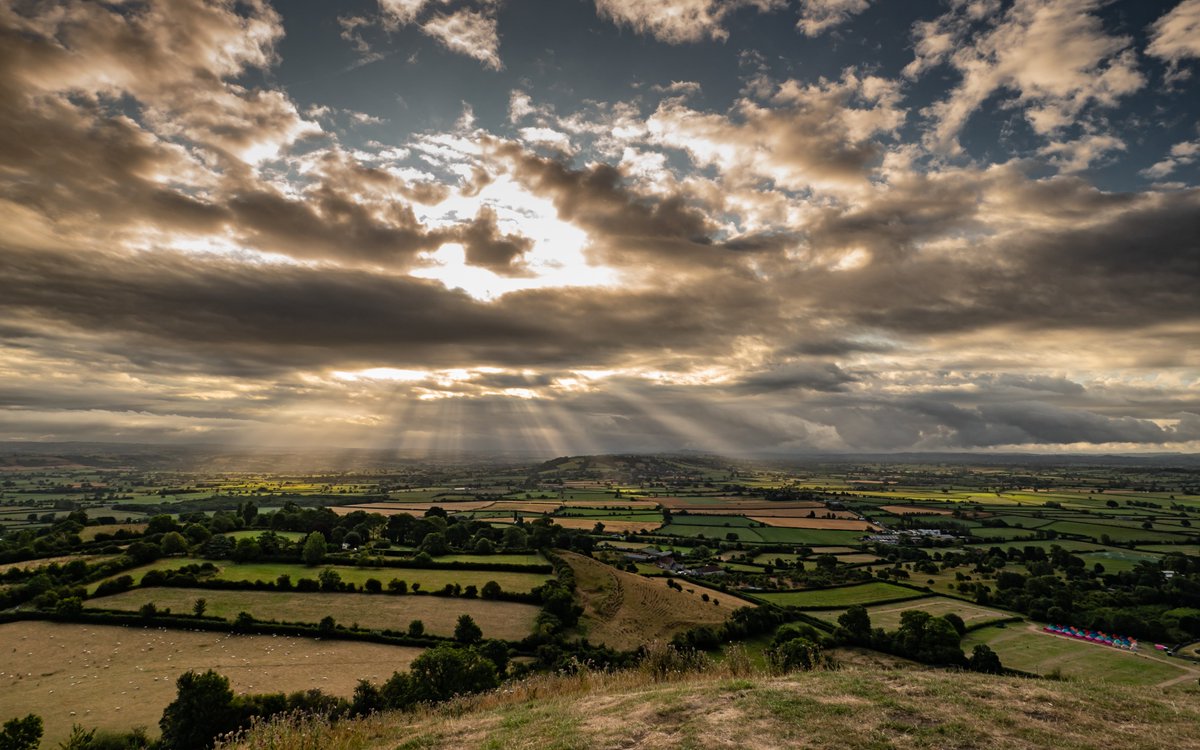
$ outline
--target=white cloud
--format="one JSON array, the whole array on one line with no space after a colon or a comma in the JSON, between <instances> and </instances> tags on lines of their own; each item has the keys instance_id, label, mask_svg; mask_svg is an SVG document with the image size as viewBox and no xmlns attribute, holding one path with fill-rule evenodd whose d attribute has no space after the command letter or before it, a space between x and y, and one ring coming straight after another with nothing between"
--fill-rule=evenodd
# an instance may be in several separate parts
<instances>
[{"instance_id":1,"label":"white cloud","mask_svg":"<svg viewBox=\"0 0 1200 750\"><path fill-rule=\"evenodd\" d=\"M1146 50L1147 54L1169 61L1172 69L1168 76L1179 76L1177 67L1185 58L1200 58L1200 0L1184 0L1172 10L1153 23L1150 28L1152 39Z\"/></svg>"},{"instance_id":2,"label":"white cloud","mask_svg":"<svg viewBox=\"0 0 1200 750\"><path fill-rule=\"evenodd\" d=\"M1088 169L1092 164L1103 159L1109 153L1115 151L1124 151L1126 147L1124 142L1115 136L1104 134L1089 134L1074 140L1052 142L1039 150L1041 155L1050 157L1049 161L1063 173L1074 173Z\"/></svg>"},{"instance_id":3,"label":"white cloud","mask_svg":"<svg viewBox=\"0 0 1200 750\"><path fill-rule=\"evenodd\" d=\"M351 43L359 57L359 65L381 59L385 55L371 47L362 34L362 30L379 24L387 32L393 32L404 26L415 25L426 35L434 39L450 51L479 60L487 67L497 71L503 68L499 53L499 34L495 12L504 0L468 0L450 12L438 11L437 5L446 6L449 0L378 0L378 14L374 16L355 16L339 17L338 21L342 27L341 38ZM415 51L409 61L415 59Z\"/></svg>"},{"instance_id":4,"label":"white cloud","mask_svg":"<svg viewBox=\"0 0 1200 750\"><path fill-rule=\"evenodd\" d=\"M1033 131L1048 136L1074 124L1089 107L1112 107L1144 84L1129 37L1108 35L1095 12L1102 6L1101 0L1017 0L1010 10L978 33L961 6L932 24L920 24L916 30L918 55L905 71L913 77L945 61L962 74L961 82L948 96L925 110L935 123L925 142L937 150L958 151L957 137L971 116L991 97L999 92L1015 94L1014 104L1021 107Z\"/></svg>"},{"instance_id":5,"label":"white cloud","mask_svg":"<svg viewBox=\"0 0 1200 750\"><path fill-rule=\"evenodd\" d=\"M844 23L856 15L866 10L869 6L869 0L802 0L800 19L797 26L804 34L810 37L815 37L833 27Z\"/></svg>"},{"instance_id":6,"label":"white cloud","mask_svg":"<svg viewBox=\"0 0 1200 750\"><path fill-rule=\"evenodd\" d=\"M1200 140L1177 143L1173 146L1168 155L1162 160L1141 172L1142 175L1152 179L1161 179L1166 177L1179 167L1189 165L1200 159Z\"/></svg>"},{"instance_id":7,"label":"white cloud","mask_svg":"<svg viewBox=\"0 0 1200 750\"><path fill-rule=\"evenodd\" d=\"M596 0L597 14L620 25L627 25L639 33L652 35L660 41L672 44L691 43L707 39L722 40L729 36L724 24L728 15L742 7L752 7L764 12L784 7L787 0Z\"/></svg>"},{"instance_id":8,"label":"white cloud","mask_svg":"<svg viewBox=\"0 0 1200 750\"><path fill-rule=\"evenodd\" d=\"M698 111L675 99L664 101L647 121L648 137L653 144L685 150L698 165L718 167L724 177L735 184L750 185L765 179L786 190L803 190L816 186L828 188L863 183L868 171L883 150L872 140L877 136L894 131L904 122L906 111L898 105L901 99L897 82L873 76L860 76L848 69L840 80L807 85L791 79L777 86L766 103L746 98L738 101L731 116Z\"/></svg>"},{"instance_id":9,"label":"white cloud","mask_svg":"<svg viewBox=\"0 0 1200 750\"><path fill-rule=\"evenodd\" d=\"M421 30L438 41L450 50L477 59L493 70L499 70L503 67L499 55L499 38L496 19L488 13L465 10L459 10L447 15L437 15L422 23Z\"/></svg>"}]
</instances>

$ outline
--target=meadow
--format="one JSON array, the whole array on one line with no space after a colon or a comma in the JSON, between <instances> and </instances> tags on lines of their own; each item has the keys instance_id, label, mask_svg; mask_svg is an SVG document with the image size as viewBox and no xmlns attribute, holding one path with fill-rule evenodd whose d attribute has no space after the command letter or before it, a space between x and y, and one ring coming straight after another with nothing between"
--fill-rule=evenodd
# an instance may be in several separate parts
<instances>
[{"instance_id":1,"label":"meadow","mask_svg":"<svg viewBox=\"0 0 1200 750\"><path fill-rule=\"evenodd\" d=\"M0 717L21 716L30 712L41 715L45 723L44 747L54 747L66 737L74 723L120 731L143 725L156 735L162 710L175 696L175 679L186 670L215 669L229 678L236 692L288 692L313 688L349 698L359 678L383 680L399 669L404 669L422 650L374 644L281 637L35 622L0 623L0 638L7 652L0 666Z\"/></svg>"},{"instance_id":2,"label":"meadow","mask_svg":"<svg viewBox=\"0 0 1200 750\"><path fill-rule=\"evenodd\" d=\"M1177 660L1170 662L1165 658L1144 651L1153 644L1143 644L1143 653L1135 654L1110 647L1042 633L1039 625L1020 623L1004 627L992 626L969 632L963 639L962 646L968 653L977 644L986 644L996 652L1005 666L1042 675L1051 674L1071 679L1150 687L1167 687L1171 685L1194 684L1200 673L1195 665Z\"/></svg>"},{"instance_id":3,"label":"meadow","mask_svg":"<svg viewBox=\"0 0 1200 750\"><path fill-rule=\"evenodd\" d=\"M969 627L992 621L1013 617L1013 613L980 606L960 600L944 597L934 596L917 599L896 604L883 604L866 607L873 627L881 627L889 631L898 630L903 612L914 610L924 611L934 616L940 616L952 613L962 618L965 624ZM836 623L838 618L845 610L816 612L815 616L831 623Z\"/></svg>"},{"instance_id":4,"label":"meadow","mask_svg":"<svg viewBox=\"0 0 1200 750\"><path fill-rule=\"evenodd\" d=\"M814 609L846 607L858 604L865 605L876 602L893 601L908 598L919 598L925 596L922 592L884 582L870 582L856 585L835 588L777 592L756 592L755 597L770 603L806 609Z\"/></svg>"},{"instance_id":5,"label":"meadow","mask_svg":"<svg viewBox=\"0 0 1200 750\"><path fill-rule=\"evenodd\" d=\"M538 609L535 605L458 597L450 598L415 595L378 595L310 592L230 591L159 587L149 587L88 600L87 607L93 608L135 611L150 601L160 610L167 608L178 614L190 614L196 600L202 598L206 603L205 614L233 621L240 612L247 612L257 619L316 624L326 616L333 617L338 624L376 630L386 629L404 631L412 620L421 620L428 634L452 637L458 617L463 614L471 616L482 629L484 637L517 641L531 634Z\"/></svg>"}]
</instances>

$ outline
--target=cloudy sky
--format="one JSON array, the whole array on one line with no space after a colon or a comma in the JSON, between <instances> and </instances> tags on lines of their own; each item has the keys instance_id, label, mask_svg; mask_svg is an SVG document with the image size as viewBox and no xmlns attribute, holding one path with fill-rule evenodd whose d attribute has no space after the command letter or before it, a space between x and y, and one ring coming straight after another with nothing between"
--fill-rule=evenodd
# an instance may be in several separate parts
<instances>
[{"instance_id":1,"label":"cloudy sky","mask_svg":"<svg viewBox=\"0 0 1200 750\"><path fill-rule=\"evenodd\" d=\"M1064 452L1200 451L1200 0L358 0L0 1L0 440L86 440L385 448L406 454L498 450L547 454L690 449L727 453L960 450Z\"/></svg>"}]
</instances>

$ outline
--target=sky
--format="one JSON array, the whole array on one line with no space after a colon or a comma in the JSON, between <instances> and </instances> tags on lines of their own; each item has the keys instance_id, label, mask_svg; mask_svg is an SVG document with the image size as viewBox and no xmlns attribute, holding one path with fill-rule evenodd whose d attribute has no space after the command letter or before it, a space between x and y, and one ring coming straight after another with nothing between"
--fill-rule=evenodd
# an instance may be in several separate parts
<instances>
[{"instance_id":1,"label":"sky","mask_svg":"<svg viewBox=\"0 0 1200 750\"><path fill-rule=\"evenodd\" d=\"M0 1L0 441L89 441L220 444L232 448L376 448L411 457L490 451L539 455L690 450L739 455L922 451L1109 453L1200 451L1200 0L364 0L332 3L324 0Z\"/></svg>"}]
</instances>

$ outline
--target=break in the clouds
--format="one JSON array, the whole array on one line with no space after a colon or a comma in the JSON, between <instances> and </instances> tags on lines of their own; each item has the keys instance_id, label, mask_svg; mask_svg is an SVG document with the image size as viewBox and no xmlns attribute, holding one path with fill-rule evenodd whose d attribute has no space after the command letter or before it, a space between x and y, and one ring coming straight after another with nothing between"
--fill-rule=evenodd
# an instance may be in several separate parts
<instances>
[{"instance_id":1,"label":"break in the clouds","mask_svg":"<svg viewBox=\"0 0 1200 750\"><path fill-rule=\"evenodd\" d=\"M6 2L0 5L0 439L222 442L237 445L373 446L409 453L514 450L545 454L692 449L734 454L911 450L1200 451L1200 108L1195 79L1200 4L1042 0L873 3L866 0L383 0L307 5L226 0Z\"/></svg>"}]
</instances>

